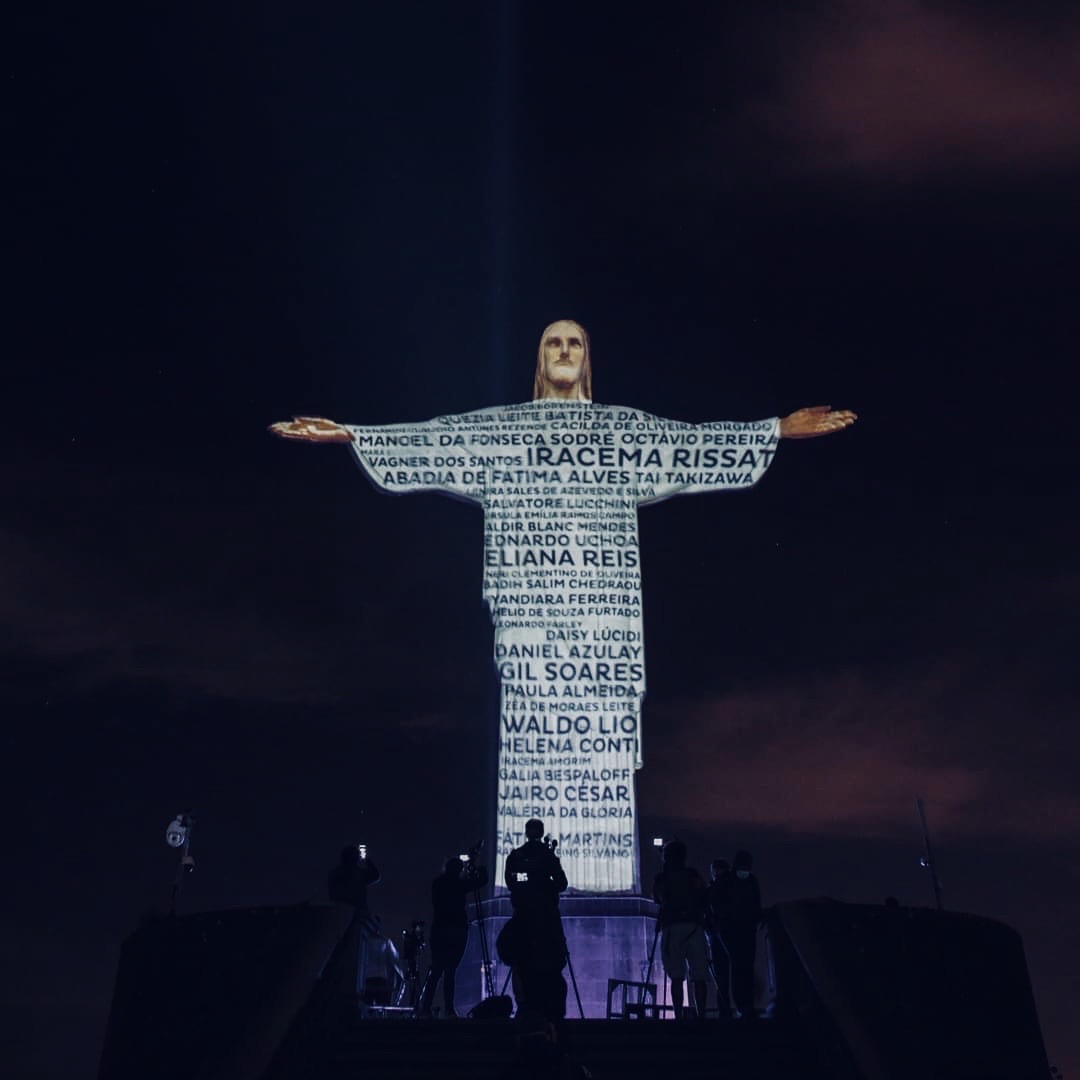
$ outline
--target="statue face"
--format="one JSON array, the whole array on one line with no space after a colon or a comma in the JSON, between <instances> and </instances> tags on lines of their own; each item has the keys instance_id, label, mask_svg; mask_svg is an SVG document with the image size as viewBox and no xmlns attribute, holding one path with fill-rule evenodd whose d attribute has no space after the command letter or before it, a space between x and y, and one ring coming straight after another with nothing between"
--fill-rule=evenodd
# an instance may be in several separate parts
<instances>
[{"instance_id":1,"label":"statue face","mask_svg":"<svg viewBox=\"0 0 1080 1080\"><path fill-rule=\"evenodd\" d=\"M558 321L549 328L542 343L543 357L543 373L548 397L577 397L582 376L585 357L585 341L577 325L568 321Z\"/></svg>"}]
</instances>

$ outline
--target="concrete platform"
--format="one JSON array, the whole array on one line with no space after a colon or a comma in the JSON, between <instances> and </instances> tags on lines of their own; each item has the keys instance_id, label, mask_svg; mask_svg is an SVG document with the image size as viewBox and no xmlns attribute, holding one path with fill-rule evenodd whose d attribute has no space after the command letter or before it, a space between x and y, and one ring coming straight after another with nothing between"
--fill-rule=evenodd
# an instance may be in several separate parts
<instances>
[{"instance_id":1,"label":"concrete platform","mask_svg":"<svg viewBox=\"0 0 1080 1080\"><path fill-rule=\"evenodd\" d=\"M657 905L646 898L631 896L564 896L560 900L563 925L585 1017L597 1020L606 1016L608 980L612 978L636 982L644 980L654 933ZM481 953L477 923L473 920L465 959L458 971L457 1012L465 1013L484 997L481 979ZM481 902L484 927L494 967L495 992L500 993L509 970L498 961L494 946L497 934L509 919L511 912L509 897L504 896ZM564 972L568 984L567 1015L575 1018L579 1015L570 973ZM651 980L657 984L660 998L664 998L662 970L657 954Z\"/></svg>"}]
</instances>

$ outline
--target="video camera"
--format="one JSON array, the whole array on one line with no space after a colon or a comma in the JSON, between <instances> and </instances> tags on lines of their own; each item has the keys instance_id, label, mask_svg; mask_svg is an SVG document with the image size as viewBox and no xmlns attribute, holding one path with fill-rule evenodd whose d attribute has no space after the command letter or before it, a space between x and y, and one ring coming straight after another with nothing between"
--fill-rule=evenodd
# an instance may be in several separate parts
<instances>
[{"instance_id":1,"label":"video camera","mask_svg":"<svg viewBox=\"0 0 1080 1080\"><path fill-rule=\"evenodd\" d=\"M478 861L485 843L482 838L469 848L466 853L460 854L459 857L462 863L462 876L475 876L479 871Z\"/></svg>"},{"instance_id":2,"label":"video camera","mask_svg":"<svg viewBox=\"0 0 1080 1080\"><path fill-rule=\"evenodd\" d=\"M402 931L402 954L407 959L414 958L426 949L425 922L418 920L414 920L408 929Z\"/></svg>"}]
</instances>

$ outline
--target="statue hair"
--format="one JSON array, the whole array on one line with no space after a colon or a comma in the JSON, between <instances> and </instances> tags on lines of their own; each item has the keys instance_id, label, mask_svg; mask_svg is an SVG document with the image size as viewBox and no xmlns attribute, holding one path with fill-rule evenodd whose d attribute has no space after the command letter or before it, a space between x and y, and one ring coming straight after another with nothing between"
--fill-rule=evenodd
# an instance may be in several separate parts
<instances>
[{"instance_id":1,"label":"statue hair","mask_svg":"<svg viewBox=\"0 0 1080 1080\"><path fill-rule=\"evenodd\" d=\"M584 347L584 356L579 391L585 400L592 401L591 360L591 352L589 335L585 328L574 319L560 319L548 325L541 335L538 350L533 396L534 401L543 398L546 385L544 374L544 344L551 328L559 322L564 322L576 327L581 336Z\"/></svg>"}]
</instances>

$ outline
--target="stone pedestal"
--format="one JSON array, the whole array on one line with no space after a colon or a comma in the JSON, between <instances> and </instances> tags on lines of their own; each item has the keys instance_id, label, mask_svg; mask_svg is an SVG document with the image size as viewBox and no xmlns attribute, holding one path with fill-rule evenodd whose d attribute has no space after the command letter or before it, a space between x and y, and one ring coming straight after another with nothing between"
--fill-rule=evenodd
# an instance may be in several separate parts
<instances>
[{"instance_id":1,"label":"stone pedestal","mask_svg":"<svg viewBox=\"0 0 1080 1080\"><path fill-rule=\"evenodd\" d=\"M619 895L564 895L560 902L563 926L585 1018L603 1018L606 1014L608 980L612 978L633 981L643 981L655 931L657 904L642 897ZM484 995L481 973L481 951L477 924L474 918L465 957L458 971L456 1007L459 1014L466 1014ZM495 949L495 938L511 914L509 897L505 895L481 902L484 929L493 964L495 994L501 993L509 970L499 962ZM567 1017L577 1018L579 1014L569 968L563 972L568 984ZM659 999L664 1000L663 976L658 947L650 980L657 984ZM441 1006L441 992L434 1005Z\"/></svg>"}]
</instances>

